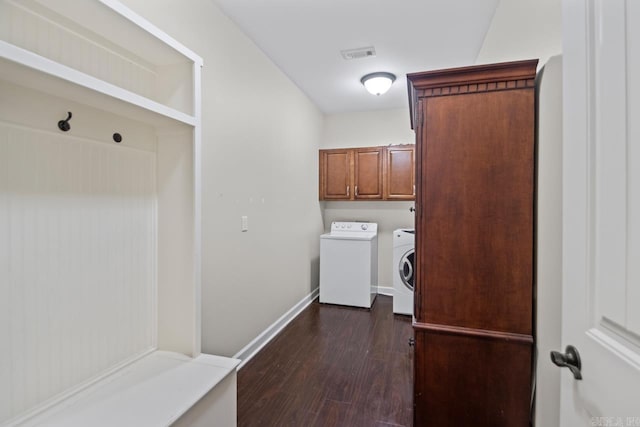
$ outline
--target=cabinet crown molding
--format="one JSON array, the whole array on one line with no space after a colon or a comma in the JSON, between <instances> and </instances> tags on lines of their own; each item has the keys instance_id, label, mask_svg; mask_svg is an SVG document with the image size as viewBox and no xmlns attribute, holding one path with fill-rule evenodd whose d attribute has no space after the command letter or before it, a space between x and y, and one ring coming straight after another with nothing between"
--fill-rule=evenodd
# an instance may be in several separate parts
<instances>
[{"instance_id":1,"label":"cabinet crown molding","mask_svg":"<svg viewBox=\"0 0 640 427\"><path fill-rule=\"evenodd\" d=\"M407 74L407 78L409 85L415 89L422 89L449 86L463 84L496 82L506 80L518 80L535 78L538 59L471 66L439 70L420 72Z\"/></svg>"},{"instance_id":2,"label":"cabinet crown molding","mask_svg":"<svg viewBox=\"0 0 640 427\"><path fill-rule=\"evenodd\" d=\"M516 89L535 86L535 81L538 59L479 65L413 73L407 74L407 79L411 124L411 128L415 129L415 116L414 105L418 98L424 97L454 95L464 93Z\"/></svg>"}]
</instances>

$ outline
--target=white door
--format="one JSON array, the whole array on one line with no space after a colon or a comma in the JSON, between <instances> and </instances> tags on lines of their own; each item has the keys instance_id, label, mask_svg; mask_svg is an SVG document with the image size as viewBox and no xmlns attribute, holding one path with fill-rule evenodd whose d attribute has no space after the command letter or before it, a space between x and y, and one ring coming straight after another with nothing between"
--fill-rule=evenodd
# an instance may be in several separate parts
<instances>
[{"instance_id":1,"label":"white door","mask_svg":"<svg viewBox=\"0 0 640 427\"><path fill-rule=\"evenodd\" d=\"M578 348L582 363L582 380L575 380L567 368L562 373L561 426L640 426L640 0L563 0L564 114L563 183L563 347L570 344Z\"/></svg>"}]
</instances>

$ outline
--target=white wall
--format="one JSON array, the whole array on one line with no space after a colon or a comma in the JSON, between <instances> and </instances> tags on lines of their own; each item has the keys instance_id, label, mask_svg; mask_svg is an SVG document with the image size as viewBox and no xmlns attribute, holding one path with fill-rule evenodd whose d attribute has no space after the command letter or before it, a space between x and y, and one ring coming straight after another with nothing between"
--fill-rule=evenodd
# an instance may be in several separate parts
<instances>
[{"instance_id":1,"label":"white wall","mask_svg":"<svg viewBox=\"0 0 640 427\"><path fill-rule=\"evenodd\" d=\"M410 125L409 108L404 109L380 110L373 111L332 114L325 117L323 136L321 143L321 148L333 148L356 147L415 143L415 135Z\"/></svg>"},{"instance_id":2,"label":"white wall","mask_svg":"<svg viewBox=\"0 0 640 427\"><path fill-rule=\"evenodd\" d=\"M324 116L297 87L209 0L189 0L188 7L180 0L123 0L125 4L203 57L203 221L202 346L203 352L232 356L318 285L319 236L324 229L318 199L318 151ZM244 233L240 229L241 215L248 215L249 231Z\"/></svg>"},{"instance_id":3,"label":"white wall","mask_svg":"<svg viewBox=\"0 0 640 427\"><path fill-rule=\"evenodd\" d=\"M476 60L477 64L500 62L539 58L539 68L547 61L550 56L561 53L561 0L501 0L497 8L481 49Z\"/></svg>"},{"instance_id":4,"label":"white wall","mask_svg":"<svg viewBox=\"0 0 640 427\"><path fill-rule=\"evenodd\" d=\"M538 84L538 217L537 244L537 350L538 354L537 365L536 426L554 427L559 425L560 380L561 370L551 363L549 356L550 351L560 349L561 343L562 275L562 61L560 56L553 56L539 73Z\"/></svg>"},{"instance_id":5,"label":"white wall","mask_svg":"<svg viewBox=\"0 0 640 427\"><path fill-rule=\"evenodd\" d=\"M325 117L324 129L321 148L332 148L355 147L415 143L415 134L411 128L408 109L395 109L363 112L332 114ZM379 287L392 287L392 233L395 228L414 228L414 216L409 210L414 202L378 202L368 201L334 202L324 202L324 227L328 231L332 221L342 220L351 221L359 220L375 222L379 224L378 251L378 269Z\"/></svg>"}]
</instances>

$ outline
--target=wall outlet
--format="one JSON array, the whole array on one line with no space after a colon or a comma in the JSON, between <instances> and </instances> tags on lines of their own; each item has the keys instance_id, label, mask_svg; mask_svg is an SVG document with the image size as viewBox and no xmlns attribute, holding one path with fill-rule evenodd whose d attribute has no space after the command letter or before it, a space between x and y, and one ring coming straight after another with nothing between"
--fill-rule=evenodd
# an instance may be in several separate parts
<instances>
[{"instance_id":1,"label":"wall outlet","mask_svg":"<svg viewBox=\"0 0 640 427\"><path fill-rule=\"evenodd\" d=\"M243 232L247 232L248 230L248 216L241 216L241 231Z\"/></svg>"}]
</instances>

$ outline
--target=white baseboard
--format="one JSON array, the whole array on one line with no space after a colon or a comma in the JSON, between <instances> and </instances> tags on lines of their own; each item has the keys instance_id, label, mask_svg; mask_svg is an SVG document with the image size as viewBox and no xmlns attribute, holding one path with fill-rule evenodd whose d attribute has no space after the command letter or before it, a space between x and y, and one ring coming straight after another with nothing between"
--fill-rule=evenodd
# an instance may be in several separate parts
<instances>
[{"instance_id":1,"label":"white baseboard","mask_svg":"<svg viewBox=\"0 0 640 427\"><path fill-rule=\"evenodd\" d=\"M289 310L261 333L253 340L232 357L242 361L237 368L239 370L250 360L288 324L309 305L318 297L319 292L319 288L315 288L310 294L306 296L297 303Z\"/></svg>"},{"instance_id":2,"label":"white baseboard","mask_svg":"<svg viewBox=\"0 0 640 427\"><path fill-rule=\"evenodd\" d=\"M394 296L395 292L394 288L392 287L382 286L378 286L377 289L377 293L381 295L392 296Z\"/></svg>"}]
</instances>

